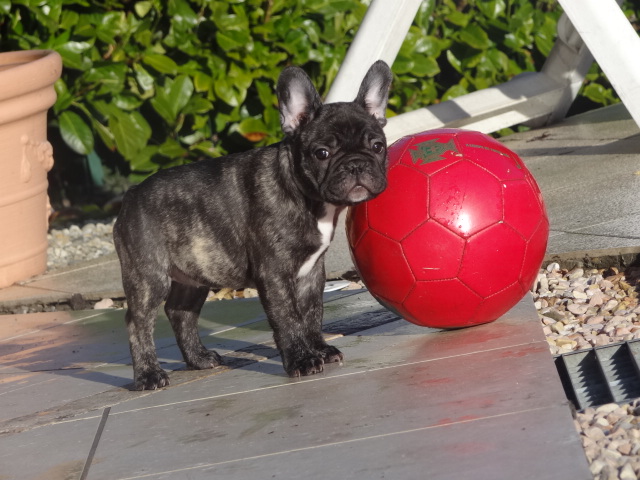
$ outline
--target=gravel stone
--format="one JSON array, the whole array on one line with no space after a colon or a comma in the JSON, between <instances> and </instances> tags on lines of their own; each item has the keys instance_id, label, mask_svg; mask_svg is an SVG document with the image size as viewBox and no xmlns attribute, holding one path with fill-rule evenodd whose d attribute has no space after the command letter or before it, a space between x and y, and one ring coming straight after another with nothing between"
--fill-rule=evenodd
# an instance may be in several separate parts
<instances>
[{"instance_id":1,"label":"gravel stone","mask_svg":"<svg viewBox=\"0 0 640 480\"><path fill-rule=\"evenodd\" d=\"M90 222L81 226L73 225L68 228L58 229L52 229L48 235L48 258L47 267L48 271L55 271L83 261L90 260L115 252L112 236L114 219L102 221Z\"/></svg>"},{"instance_id":2,"label":"gravel stone","mask_svg":"<svg viewBox=\"0 0 640 480\"><path fill-rule=\"evenodd\" d=\"M545 301L547 306L538 309L540 321L552 354L556 354L604 345L640 337L640 329L638 297L640 271L620 272L613 268L608 270L588 270L577 268L570 271L564 270L555 262L539 273L533 293L534 303ZM581 438L585 453L595 480L634 480L640 478L640 398L632 404L620 405L613 403L577 412L575 424Z\"/></svg>"}]
</instances>

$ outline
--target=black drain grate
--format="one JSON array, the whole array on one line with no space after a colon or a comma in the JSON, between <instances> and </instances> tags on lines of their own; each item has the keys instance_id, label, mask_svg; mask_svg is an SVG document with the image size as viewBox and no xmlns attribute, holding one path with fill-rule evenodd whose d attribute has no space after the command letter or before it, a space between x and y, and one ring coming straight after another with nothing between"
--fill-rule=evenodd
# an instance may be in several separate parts
<instances>
[{"instance_id":1,"label":"black drain grate","mask_svg":"<svg viewBox=\"0 0 640 480\"><path fill-rule=\"evenodd\" d=\"M615 344L563 354L555 357L555 363L568 399L573 402L577 410L582 410L587 407L593 407L612 402L619 403L627 403L640 397L640 340L633 340Z\"/></svg>"}]
</instances>

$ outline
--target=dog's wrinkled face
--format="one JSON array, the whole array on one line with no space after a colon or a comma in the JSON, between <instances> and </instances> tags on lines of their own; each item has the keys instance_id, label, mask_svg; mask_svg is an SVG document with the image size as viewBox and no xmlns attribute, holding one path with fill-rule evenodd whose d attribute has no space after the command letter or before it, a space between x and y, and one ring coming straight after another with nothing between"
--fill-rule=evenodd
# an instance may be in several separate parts
<instances>
[{"instance_id":1,"label":"dog's wrinkled face","mask_svg":"<svg viewBox=\"0 0 640 480\"><path fill-rule=\"evenodd\" d=\"M380 123L361 106L354 104L329 104L322 107L313 119L301 132L301 170L323 201L335 205L352 205L374 198L386 188L387 148L385 136Z\"/></svg>"},{"instance_id":2,"label":"dog's wrinkled face","mask_svg":"<svg viewBox=\"0 0 640 480\"><path fill-rule=\"evenodd\" d=\"M353 102L345 102L323 105L318 94L310 80L302 70L295 68L286 69L281 75L277 88L283 132L291 139L297 179L308 197L338 206L349 206L374 198L386 188L387 148L383 127L386 123L385 113L392 76L388 66L382 62L376 62L367 73Z\"/></svg>"}]
</instances>

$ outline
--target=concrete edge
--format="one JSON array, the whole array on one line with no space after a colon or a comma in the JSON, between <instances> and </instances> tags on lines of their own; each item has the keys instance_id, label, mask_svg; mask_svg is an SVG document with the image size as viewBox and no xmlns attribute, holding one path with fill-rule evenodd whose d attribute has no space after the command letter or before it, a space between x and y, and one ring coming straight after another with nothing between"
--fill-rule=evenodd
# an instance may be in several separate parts
<instances>
[{"instance_id":1,"label":"concrete edge","mask_svg":"<svg viewBox=\"0 0 640 480\"><path fill-rule=\"evenodd\" d=\"M607 269L613 267L617 268L621 270L634 266L640 266L640 246L635 247L621 247L568 252L553 254L547 254L543 261L542 267L544 268L551 263L557 262L564 268L571 269L577 267L599 269Z\"/></svg>"}]
</instances>

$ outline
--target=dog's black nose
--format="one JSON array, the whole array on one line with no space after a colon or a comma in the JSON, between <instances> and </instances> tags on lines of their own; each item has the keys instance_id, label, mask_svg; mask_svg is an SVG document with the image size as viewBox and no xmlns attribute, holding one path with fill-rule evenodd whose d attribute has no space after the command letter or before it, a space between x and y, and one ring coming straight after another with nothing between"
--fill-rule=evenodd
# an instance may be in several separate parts
<instances>
[{"instance_id":1,"label":"dog's black nose","mask_svg":"<svg viewBox=\"0 0 640 480\"><path fill-rule=\"evenodd\" d=\"M343 167L345 171L354 176L361 175L367 168L367 162L363 161L351 161Z\"/></svg>"}]
</instances>

